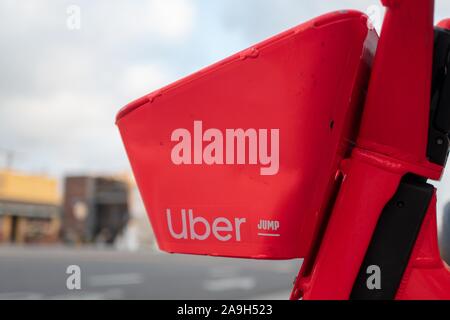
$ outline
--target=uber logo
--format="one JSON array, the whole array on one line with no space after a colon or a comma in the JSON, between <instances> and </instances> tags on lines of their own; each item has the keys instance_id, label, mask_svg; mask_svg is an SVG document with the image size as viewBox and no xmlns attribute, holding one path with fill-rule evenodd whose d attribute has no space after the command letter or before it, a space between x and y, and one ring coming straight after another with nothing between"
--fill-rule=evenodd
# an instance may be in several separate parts
<instances>
[{"instance_id":1,"label":"uber logo","mask_svg":"<svg viewBox=\"0 0 450 320\"><path fill-rule=\"evenodd\" d=\"M235 218L233 222L224 217L217 217L211 223L205 218L201 216L195 216L192 209L186 210L187 209L182 209L179 215L172 216L171 209L167 209L166 212L168 228L171 236L175 239L180 240L196 240L203 241L207 239L212 235L218 240L223 242L227 242L231 240L239 242L241 241L241 226L246 222L246 218ZM177 220L181 222L181 230L177 232L174 230L173 221ZM197 229L198 225L202 230L200 233ZM175 224L180 225L180 222Z\"/></svg>"}]
</instances>

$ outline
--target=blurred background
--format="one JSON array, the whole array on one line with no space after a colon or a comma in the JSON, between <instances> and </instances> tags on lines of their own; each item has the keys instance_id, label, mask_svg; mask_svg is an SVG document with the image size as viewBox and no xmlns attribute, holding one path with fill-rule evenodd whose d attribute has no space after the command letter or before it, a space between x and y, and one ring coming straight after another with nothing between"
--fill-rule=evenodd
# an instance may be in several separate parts
<instances>
[{"instance_id":1,"label":"blurred background","mask_svg":"<svg viewBox=\"0 0 450 320\"><path fill-rule=\"evenodd\" d=\"M0 65L0 299L57 299L62 298L111 299L207 299L286 298L302 261L270 262L221 259L215 258L165 255L158 251L114 121L115 115L121 107L133 100L273 35L326 12L349 8L364 11L370 16L375 27L379 30L384 12L378 0L244 0L144 0L126 1L114 0L59 0L0 0L0 40L2 44ZM450 262L450 204L450 175L446 174L439 186L439 222L442 255ZM80 265L82 290L70 291L66 288L66 268L70 265ZM450 1L437 0L436 20L450 16Z\"/></svg>"}]
</instances>

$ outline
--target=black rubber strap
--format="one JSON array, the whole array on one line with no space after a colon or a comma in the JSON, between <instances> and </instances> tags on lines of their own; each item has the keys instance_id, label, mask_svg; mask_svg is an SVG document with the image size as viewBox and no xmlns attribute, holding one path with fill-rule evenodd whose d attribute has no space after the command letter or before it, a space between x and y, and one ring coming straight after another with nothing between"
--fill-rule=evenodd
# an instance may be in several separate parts
<instances>
[{"instance_id":1,"label":"black rubber strap","mask_svg":"<svg viewBox=\"0 0 450 320\"><path fill-rule=\"evenodd\" d=\"M412 175L408 175L402 180L396 193L383 210L374 233L363 263L358 275L351 294L350 299L355 300L391 300L395 298L397 292L404 273L407 266L424 218L431 202L434 191L433 186L426 183L424 179ZM381 289L369 289L367 281L371 275L366 272L370 266L376 266L380 268L381 284Z\"/></svg>"},{"instance_id":2,"label":"black rubber strap","mask_svg":"<svg viewBox=\"0 0 450 320\"><path fill-rule=\"evenodd\" d=\"M450 132L450 31L436 27L435 32L433 66L432 77L431 100L430 117L428 141L427 154L429 160L434 163L444 166L447 160L450 143L448 136Z\"/></svg>"}]
</instances>

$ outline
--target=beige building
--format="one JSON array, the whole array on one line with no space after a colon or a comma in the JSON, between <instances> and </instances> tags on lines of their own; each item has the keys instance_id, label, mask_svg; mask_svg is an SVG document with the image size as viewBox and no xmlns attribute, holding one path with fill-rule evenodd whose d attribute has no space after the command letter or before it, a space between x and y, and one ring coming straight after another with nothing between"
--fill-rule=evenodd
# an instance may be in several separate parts
<instances>
[{"instance_id":1,"label":"beige building","mask_svg":"<svg viewBox=\"0 0 450 320\"><path fill-rule=\"evenodd\" d=\"M0 243L44 243L55 242L59 240L60 220L60 199L57 180L43 175L32 175L6 170L0 170Z\"/></svg>"}]
</instances>

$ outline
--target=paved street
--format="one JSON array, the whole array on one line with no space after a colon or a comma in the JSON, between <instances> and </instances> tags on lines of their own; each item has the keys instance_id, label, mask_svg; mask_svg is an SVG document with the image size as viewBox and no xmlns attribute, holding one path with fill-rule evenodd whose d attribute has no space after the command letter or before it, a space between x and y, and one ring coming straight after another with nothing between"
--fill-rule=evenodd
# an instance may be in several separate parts
<instances>
[{"instance_id":1,"label":"paved street","mask_svg":"<svg viewBox=\"0 0 450 320\"><path fill-rule=\"evenodd\" d=\"M173 255L144 251L134 253L100 249L28 248L0 247L0 299L207 299L272 299L287 299L294 278L301 264L301 260L291 261L257 261ZM70 291L66 287L66 270L69 265L78 265L81 270L81 290Z\"/></svg>"}]
</instances>

